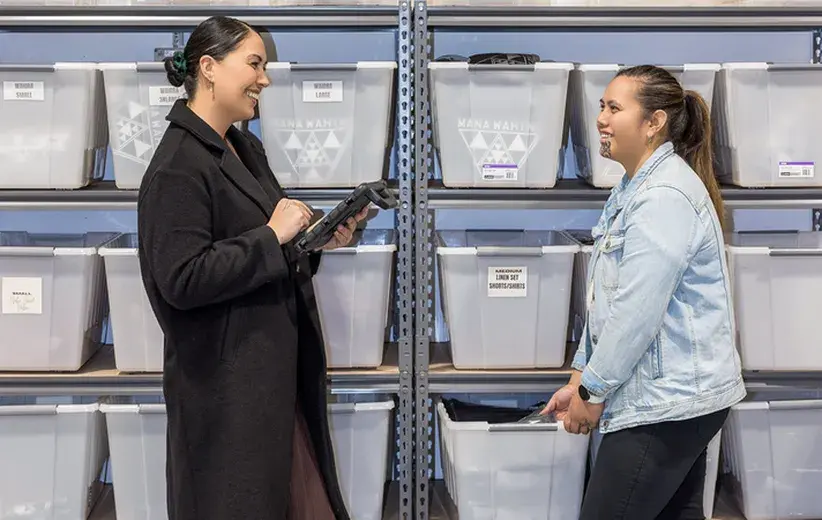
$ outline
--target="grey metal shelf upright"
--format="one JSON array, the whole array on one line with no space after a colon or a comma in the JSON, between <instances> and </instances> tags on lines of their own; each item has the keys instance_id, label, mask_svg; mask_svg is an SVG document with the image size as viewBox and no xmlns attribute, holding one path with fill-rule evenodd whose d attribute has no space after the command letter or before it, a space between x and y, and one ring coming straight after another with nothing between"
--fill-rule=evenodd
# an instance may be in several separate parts
<instances>
[{"instance_id":1,"label":"grey metal shelf upright","mask_svg":"<svg viewBox=\"0 0 822 520\"><path fill-rule=\"evenodd\" d=\"M412 43L413 39L412 6L410 0L400 0L395 6L319 7L232 7L184 6L142 7L0 6L0 30L13 32L39 29L53 31L147 30L171 32L189 30L208 17L219 14L234 16L258 27L315 30L347 28L359 30L391 29L396 31L398 74L396 95L397 175L395 189L400 201L396 221L398 236L398 266L396 276L397 343L396 356L386 355L386 365L376 370L329 370L328 379L332 393L395 393L399 399L396 453L398 484L390 488L400 496L389 498L388 504L399 504L386 510L388 519L409 520L413 514L413 317L410 269L413 263L412 218L412 122L409 117L413 96ZM131 395L160 394L162 387L161 374L121 374L114 369L110 351L104 349L79 372L67 374L0 373L0 395ZM0 190L0 210L136 210L137 191L118 190L109 181L78 190ZM328 189L288 190L291 195L315 205L334 205L346 195L348 190ZM181 43L180 33L174 33L175 46Z\"/></svg>"},{"instance_id":2,"label":"grey metal shelf upright","mask_svg":"<svg viewBox=\"0 0 822 520\"><path fill-rule=\"evenodd\" d=\"M446 189L433 180L433 146L431 138L428 72L432 33L438 29L484 31L526 30L574 30L683 31L791 30L814 31L814 62L822 60L822 6L761 8L725 7L686 8L578 7L429 7L426 0L416 0L414 14L414 92L414 141L415 274L415 444L415 513L418 520L430 518L455 520L456 511L444 511L431 487L431 465L433 460L432 415L429 393L523 393L548 392L567 382L569 370L455 371L447 360L438 359L445 349L431 342L434 304L433 254L434 210L447 208L496 209L597 209L603 207L608 191L593 188L580 181L564 179L553 190L501 189ZM822 189L748 189L724 187L723 192L729 209L809 209L814 230L822 226ZM822 378L816 373L745 373L746 383L750 389L788 390L804 386L819 388Z\"/></svg>"}]
</instances>

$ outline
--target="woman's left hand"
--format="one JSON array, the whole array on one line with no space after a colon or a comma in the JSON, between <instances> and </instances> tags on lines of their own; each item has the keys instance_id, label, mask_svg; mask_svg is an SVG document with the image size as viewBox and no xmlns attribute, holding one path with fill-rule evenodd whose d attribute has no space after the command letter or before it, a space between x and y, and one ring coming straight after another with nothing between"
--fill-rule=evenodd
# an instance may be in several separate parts
<instances>
[{"instance_id":1,"label":"woman's left hand","mask_svg":"<svg viewBox=\"0 0 822 520\"><path fill-rule=\"evenodd\" d=\"M329 242L320 249L326 251L348 246L352 242L354 231L356 230L358 223L366 218L370 205L364 208L356 215L354 217L347 220L344 226L340 224Z\"/></svg>"},{"instance_id":2,"label":"woman's left hand","mask_svg":"<svg viewBox=\"0 0 822 520\"><path fill-rule=\"evenodd\" d=\"M578 394L573 396L567 414L564 419L564 427L567 432L575 434L590 434L598 425L599 421L604 409L604 404L593 404L583 401Z\"/></svg>"}]
</instances>

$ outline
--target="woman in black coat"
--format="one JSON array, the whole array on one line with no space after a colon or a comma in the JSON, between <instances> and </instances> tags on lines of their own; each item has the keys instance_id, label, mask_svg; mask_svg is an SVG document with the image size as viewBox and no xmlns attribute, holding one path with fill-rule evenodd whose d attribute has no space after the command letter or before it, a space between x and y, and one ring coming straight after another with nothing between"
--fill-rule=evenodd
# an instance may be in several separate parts
<instances>
[{"instance_id":1,"label":"woman in black coat","mask_svg":"<svg viewBox=\"0 0 822 520\"><path fill-rule=\"evenodd\" d=\"M138 201L139 254L143 280L152 306L165 335L164 392L168 416L167 491L169 520L348 520L339 486L327 418L325 353L312 280L320 262L320 251L299 257L290 242L309 222L312 212L304 203L287 198L271 172L260 140L235 128L232 123L253 118L261 89L267 87L265 46L259 34L247 25L231 18L213 17L195 28L184 51L165 62L171 84L185 87L188 97L177 101L168 115L169 125L143 180ZM348 222L323 249L346 246L367 210Z\"/></svg>"}]
</instances>

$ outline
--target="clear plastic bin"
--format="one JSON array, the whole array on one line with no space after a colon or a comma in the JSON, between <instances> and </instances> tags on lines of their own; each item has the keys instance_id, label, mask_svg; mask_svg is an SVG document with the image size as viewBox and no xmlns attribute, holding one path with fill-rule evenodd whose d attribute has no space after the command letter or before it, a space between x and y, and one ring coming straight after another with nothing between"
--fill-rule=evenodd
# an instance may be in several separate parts
<instances>
[{"instance_id":1,"label":"clear plastic bin","mask_svg":"<svg viewBox=\"0 0 822 520\"><path fill-rule=\"evenodd\" d=\"M550 188L556 184L564 128L569 71L574 67L571 63L541 63L526 65L469 64L465 62L431 62L429 66L432 94L433 140L439 157L444 186L451 187Z\"/></svg>"},{"instance_id":2,"label":"clear plastic bin","mask_svg":"<svg viewBox=\"0 0 822 520\"><path fill-rule=\"evenodd\" d=\"M0 291L3 297L0 312L0 371L76 371L96 352L100 345L107 303L103 264L97 255L97 248L115 234L93 233L82 235L41 235L22 232L0 232Z\"/></svg>"},{"instance_id":3,"label":"clear plastic bin","mask_svg":"<svg viewBox=\"0 0 822 520\"><path fill-rule=\"evenodd\" d=\"M782 233L754 232L734 234L729 238L727 248L742 365L746 370L822 370L822 349L819 348L819 311L822 307L822 232L792 232Z\"/></svg>"},{"instance_id":4,"label":"clear plastic bin","mask_svg":"<svg viewBox=\"0 0 822 520\"><path fill-rule=\"evenodd\" d=\"M437 408L443 471L449 493L459 512L460 520L512 519L523 520L568 519L578 518L582 500L589 436L566 433L561 423L543 424L524 424L514 423L492 424L483 421L457 422L450 418L443 403L439 401Z\"/></svg>"},{"instance_id":5,"label":"clear plastic bin","mask_svg":"<svg viewBox=\"0 0 822 520\"><path fill-rule=\"evenodd\" d=\"M733 406L725 426L722 443L725 465L730 469L731 485L727 487L735 495L746 520L784 520L798 518L822 518L822 502L820 495L822 484L822 400L800 400L792 401L747 402Z\"/></svg>"},{"instance_id":6,"label":"clear plastic bin","mask_svg":"<svg viewBox=\"0 0 822 520\"><path fill-rule=\"evenodd\" d=\"M355 187L363 182L374 181L385 177L393 135L391 128L394 110L393 99L396 62L374 62L344 64L303 64L273 61L266 66L271 85L262 91L260 102L261 133L270 166L275 176L284 187Z\"/></svg>"},{"instance_id":7,"label":"clear plastic bin","mask_svg":"<svg viewBox=\"0 0 822 520\"><path fill-rule=\"evenodd\" d=\"M437 251L439 261L444 312L450 335L454 368L530 368L559 367L564 365L574 256L580 248L564 235L554 231L443 231L439 233L440 244Z\"/></svg>"},{"instance_id":8,"label":"clear plastic bin","mask_svg":"<svg viewBox=\"0 0 822 520\"><path fill-rule=\"evenodd\" d=\"M600 101L610 82L618 72L627 66L614 64L584 64L577 66L571 74L570 84L571 110L570 124L574 150L579 176L596 187L609 188L615 186L621 179L625 172L624 168L616 161L602 157L599 152L599 132L596 121L600 111ZM684 65L663 67L676 77L685 88L698 92L711 107L716 73L720 68L720 64L686 64Z\"/></svg>"},{"instance_id":9,"label":"clear plastic bin","mask_svg":"<svg viewBox=\"0 0 822 520\"><path fill-rule=\"evenodd\" d=\"M587 294L588 285L587 281L588 269L593 249L593 238L590 230L568 230L563 233L581 248L575 256L572 286L571 305L571 325L573 328L575 338L580 338L587 314Z\"/></svg>"},{"instance_id":10,"label":"clear plastic bin","mask_svg":"<svg viewBox=\"0 0 822 520\"><path fill-rule=\"evenodd\" d=\"M162 372L164 357L164 336L149 302L141 277L138 250L137 234L122 234L99 249L98 253L104 259L109 297L116 369L126 372Z\"/></svg>"},{"instance_id":11,"label":"clear plastic bin","mask_svg":"<svg viewBox=\"0 0 822 520\"><path fill-rule=\"evenodd\" d=\"M166 520L166 410L164 404L125 404L121 405L103 405L110 442L113 482L118 520ZM395 404L390 402L329 405L329 417L331 434L336 456L338 474L345 501L352 518L364 520L378 520L382 517L383 499L391 442L391 412Z\"/></svg>"},{"instance_id":12,"label":"clear plastic bin","mask_svg":"<svg viewBox=\"0 0 822 520\"><path fill-rule=\"evenodd\" d=\"M108 63L100 64L104 77L110 139L113 159L113 170L116 186L121 189L138 189L147 168L169 124L166 118L174 102L184 94L184 89L171 86L168 82L162 61L145 63Z\"/></svg>"},{"instance_id":13,"label":"clear plastic bin","mask_svg":"<svg viewBox=\"0 0 822 520\"><path fill-rule=\"evenodd\" d=\"M723 181L744 187L807 187L822 186L822 151L814 126L822 117L822 105L818 101L822 85L822 64L733 63L724 65L717 77L717 88L714 111L715 152L719 163L718 171Z\"/></svg>"},{"instance_id":14,"label":"clear plastic bin","mask_svg":"<svg viewBox=\"0 0 822 520\"><path fill-rule=\"evenodd\" d=\"M374 230L358 231L352 244L345 248L324 252L319 269L314 278L314 285L323 328L328 368L374 368L382 364L390 306L396 245L393 230Z\"/></svg>"},{"instance_id":15,"label":"clear plastic bin","mask_svg":"<svg viewBox=\"0 0 822 520\"><path fill-rule=\"evenodd\" d=\"M105 157L108 135L105 119L105 99L103 94L101 77L96 65L89 63L58 63L49 65L28 65L0 64L0 164L0 189L74 189L84 187L95 178L101 178L105 169Z\"/></svg>"},{"instance_id":16,"label":"clear plastic bin","mask_svg":"<svg viewBox=\"0 0 822 520\"><path fill-rule=\"evenodd\" d=\"M0 519L42 519L80 520L86 518L103 488L99 479L108 453L105 426L97 404L21 404L7 405L0 399L0 496Z\"/></svg>"}]
</instances>

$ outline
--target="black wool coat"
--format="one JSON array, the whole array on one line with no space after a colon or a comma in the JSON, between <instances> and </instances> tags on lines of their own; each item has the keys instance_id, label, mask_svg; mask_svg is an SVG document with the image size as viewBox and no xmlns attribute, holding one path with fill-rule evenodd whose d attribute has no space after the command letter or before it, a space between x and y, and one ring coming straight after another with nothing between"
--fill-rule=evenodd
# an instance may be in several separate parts
<instances>
[{"instance_id":1,"label":"black wool coat","mask_svg":"<svg viewBox=\"0 0 822 520\"><path fill-rule=\"evenodd\" d=\"M180 100L166 118L171 122L143 178L138 201L139 256L144 287L165 336L163 385L168 417L167 478L169 520L286 520L290 496L290 481L295 408L300 403L337 520L348 520L337 477L326 411L326 360L312 278L319 266L319 254L298 258L291 245L281 246L274 232L265 225L283 193L268 165L261 142L251 134L231 127L226 136L238 152L235 156L218 134Z\"/></svg>"}]
</instances>

